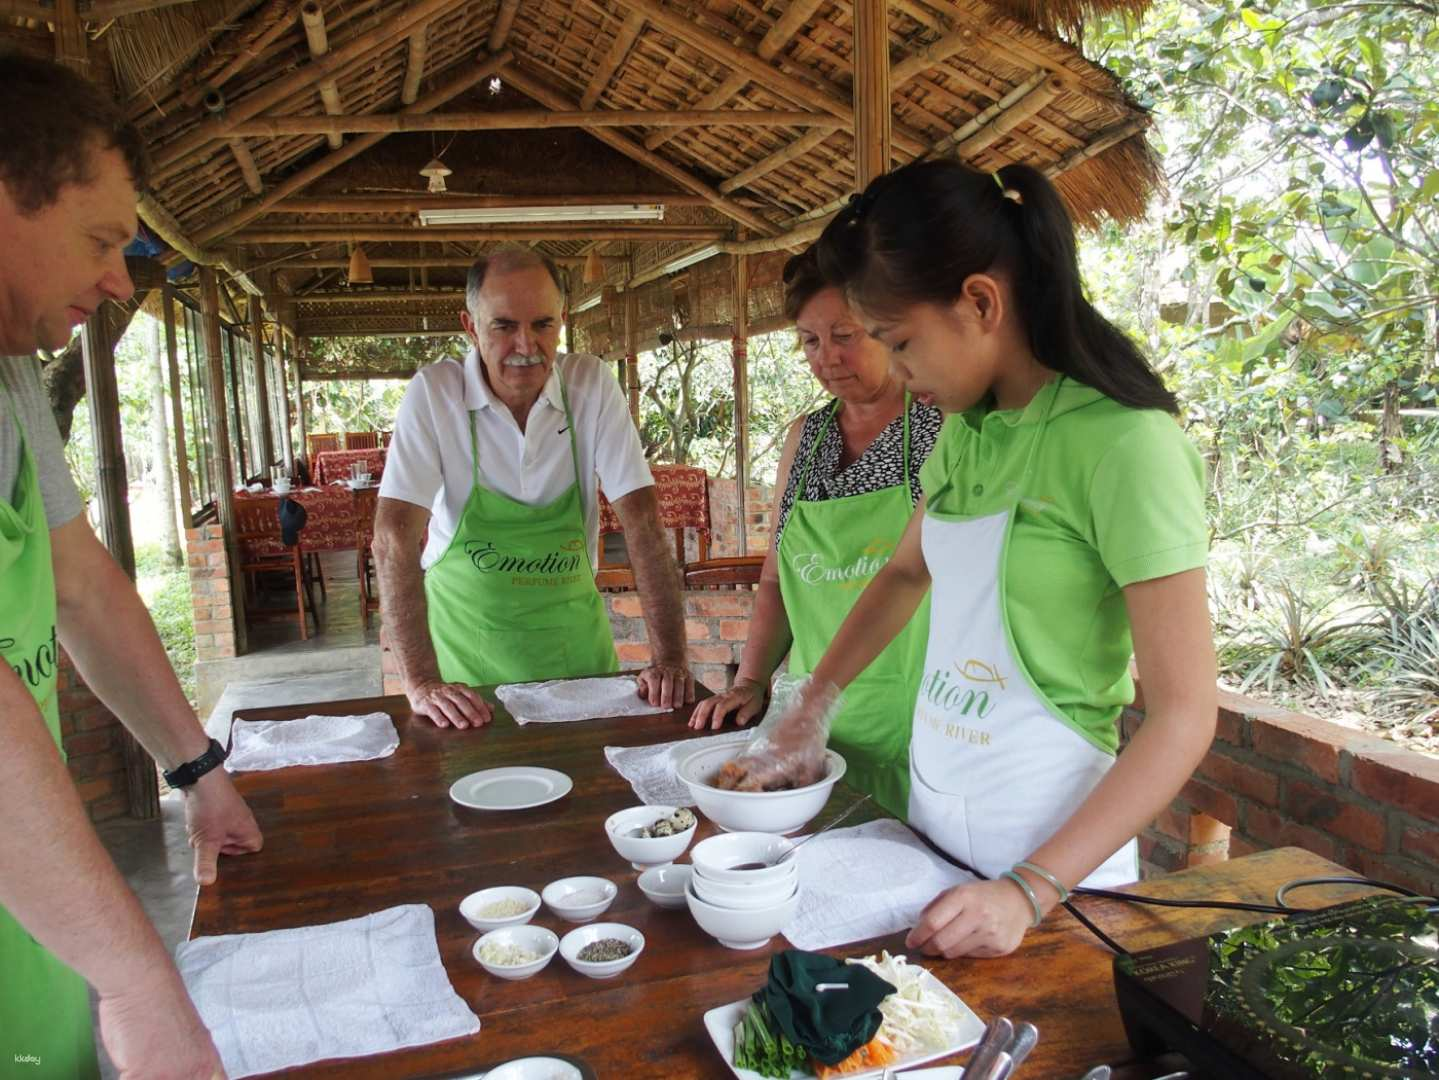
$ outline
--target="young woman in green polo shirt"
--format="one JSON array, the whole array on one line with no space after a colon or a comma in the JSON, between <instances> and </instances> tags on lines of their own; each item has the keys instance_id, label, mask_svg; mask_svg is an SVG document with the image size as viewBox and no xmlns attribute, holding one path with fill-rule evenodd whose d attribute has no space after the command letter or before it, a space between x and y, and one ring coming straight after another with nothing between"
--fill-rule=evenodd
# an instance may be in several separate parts
<instances>
[{"instance_id":1,"label":"young woman in green polo shirt","mask_svg":"<svg viewBox=\"0 0 1439 1080\"><path fill-rule=\"evenodd\" d=\"M1216 717L1215 668L1203 570L1207 547L1201 462L1176 423L1177 403L1133 343L1095 311L1082 294L1071 222L1053 185L1037 170L1015 164L988 175L951 160L912 164L877 180L828 226L818 246L821 264L845 289L908 391L948 414L938 442L920 474L925 495L892 559L867 588L813 672L810 689L769 734L770 752L752 760L748 784L766 786L781 772L800 779L817 768L826 703L868 665L932 590L929 640L912 727L909 821L981 879L943 892L926 907L908 938L908 946L948 956L1006 954L1077 884L1115 885L1138 877L1134 838L1177 794L1211 743ZM1127 666L1132 652L1144 687L1146 721L1117 761L1117 717L1134 692Z\"/></svg>"}]
</instances>

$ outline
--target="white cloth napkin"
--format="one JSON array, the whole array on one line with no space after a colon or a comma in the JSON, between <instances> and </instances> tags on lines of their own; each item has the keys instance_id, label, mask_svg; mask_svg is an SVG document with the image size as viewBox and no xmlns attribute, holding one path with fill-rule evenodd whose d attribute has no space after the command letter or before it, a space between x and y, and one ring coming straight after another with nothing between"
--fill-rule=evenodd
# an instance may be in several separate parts
<instances>
[{"instance_id":1,"label":"white cloth napkin","mask_svg":"<svg viewBox=\"0 0 1439 1080\"><path fill-rule=\"evenodd\" d=\"M629 782L642 803L647 805L696 806L690 790L679 777L676 766L679 758L706 745L727 742L742 742L750 737L753 729L736 729L705 738L692 738L634 747L607 746L604 750L607 762Z\"/></svg>"},{"instance_id":2,"label":"white cloth napkin","mask_svg":"<svg viewBox=\"0 0 1439 1080\"><path fill-rule=\"evenodd\" d=\"M571 722L590 719L649 715L671 711L663 707L649 705L639 696L637 679L633 677L600 677L594 678L551 680L546 682L500 685L495 694L519 724Z\"/></svg>"},{"instance_id":3,"label":"white cloth napkin","mask_svg":"<svg viewBox=\"0 0 1439 1080\"><path fill-rule=\"evenodd\" d=\"M225 767L231 771L260 771L299 765L312 765L369 760L391 755L399 745L399 738L391 717L382 711L370 714L345 716L314 715L288 721L234 721L232 729L232 748Z\"/></svg>"},{"instance_id":4,"label":"white cloth napkin","mask_svg":"<svg viewBox=\"0 0 1439 1080\"><path fill-rule=\"evenodd\" d=\"M799 850L801 901L795 918L782 932L796 948L815 951L890 934L914 925L925 905L941 891L975 878L937 857L907 826L893 819L881 819L853 827L836 829L817 837Z\"/></svg>"},{"instance_id":5,"label":"white cloth napkin","mask_svg":"<svg viewBox=\"0 0 1439 1080\"><path fill-rule=\"evenodd\" d=\"M480 1030L480 1021L453 988L439 957L433 912L427 905L402 905L357 918L321 925L258 933L205 937L179 944L175 959L194 1003L213 1038L230 1078L244 1077L330 1058L377 1054L473 1034Z\"/></svg>"}]
</instances>

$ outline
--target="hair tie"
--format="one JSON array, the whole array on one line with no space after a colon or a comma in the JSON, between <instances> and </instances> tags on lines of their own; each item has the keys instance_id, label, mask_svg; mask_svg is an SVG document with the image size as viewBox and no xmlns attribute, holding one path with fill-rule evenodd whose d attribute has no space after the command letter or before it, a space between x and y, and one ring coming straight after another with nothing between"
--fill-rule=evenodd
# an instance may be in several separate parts
<instances>
[{"instance_id":1,"label":"hair tie","mask_svg":"<svg viewBox=\"0 0 1439 1080\"><path fill-rule=\"evenodd\" d=\"M990 174L993 179L1003 198L1007 199L1019 205L1023 205L1023 195L1016 189L1006 186L997 169Z\"/></svg>"}]
</instances>

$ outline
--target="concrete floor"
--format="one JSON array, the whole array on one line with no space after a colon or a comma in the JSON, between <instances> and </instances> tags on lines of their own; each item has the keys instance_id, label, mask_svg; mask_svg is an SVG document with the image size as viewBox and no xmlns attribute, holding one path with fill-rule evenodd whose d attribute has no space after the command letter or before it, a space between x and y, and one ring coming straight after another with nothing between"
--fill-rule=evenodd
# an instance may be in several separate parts
<instances>
[{"instance_id":1,"label":"concrete floor","mask_svg":"<svg viewBox=\"0 0 1439 1080\"><path fill-rule=\"evenodd\" d=\"M201 714L210 735L225 742L236 709L379 695L382 691L378 639L378 616L366 630L361 617L353 553L339 552L324 556L329 598L320 607L321 630L307 641L300 642L295 622L261 624L251 632L251 653L237 659L208 664L205 678L207 702L202 695ZM193 855L187 841L182 796L173 792L162 797L159 821L116 820L97 827L100 837L170 950L188 937L197 891L192 872ZM117 1075L101 1048L102 1077Z\"/></svg>"}]
</instances>

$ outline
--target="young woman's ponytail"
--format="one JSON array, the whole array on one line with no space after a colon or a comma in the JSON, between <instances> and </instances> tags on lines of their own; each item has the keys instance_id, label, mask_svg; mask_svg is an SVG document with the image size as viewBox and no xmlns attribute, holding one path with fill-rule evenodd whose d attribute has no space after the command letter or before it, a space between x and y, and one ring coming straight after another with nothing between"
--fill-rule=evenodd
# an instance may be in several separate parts
<instances>
[{"instance_id":1,"label":"young woman's ponytail","mask_svg":"<svg viewBox=\"0 0 1439 1080\"><path fill-rule=\"evenodd\" d=\"M1007 273L1034 356L1041 364L1071 377L1128 406L1178 412L1178 404L1133 341L1106 320L1085 298L1080 277L1072 223L1056 189L1042 173L1026 165L1009 165L985 174L953 160L916 162L878 179L838 214L817 243L817 256L823 273L831 280L843 281L861 308L889 315L915 303L953 303L968 276L993 270Z\"/></svg>"}]
</instances>

